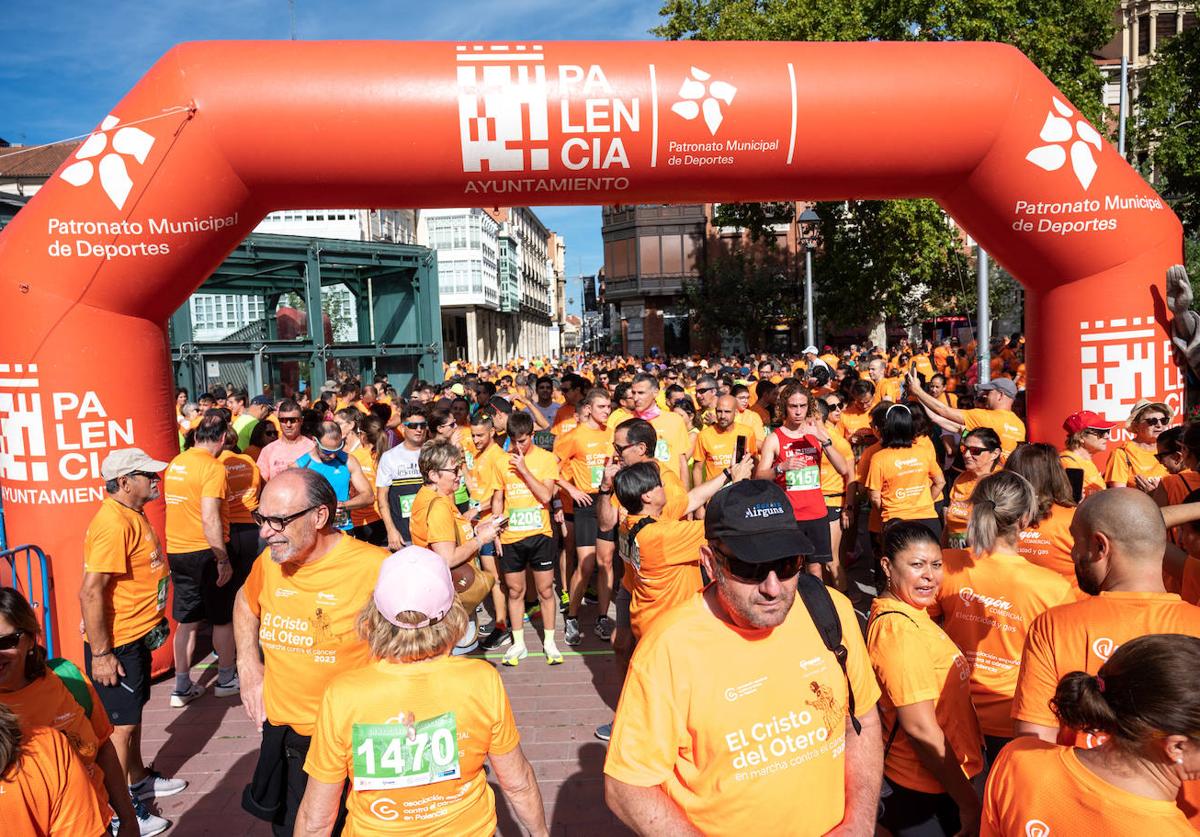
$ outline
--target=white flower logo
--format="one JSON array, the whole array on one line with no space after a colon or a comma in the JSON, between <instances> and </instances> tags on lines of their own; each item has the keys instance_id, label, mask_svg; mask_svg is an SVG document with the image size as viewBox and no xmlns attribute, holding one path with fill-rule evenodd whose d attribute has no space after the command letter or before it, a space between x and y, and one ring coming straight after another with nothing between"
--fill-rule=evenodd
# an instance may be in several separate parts
<instances>
[{"instance_id":1,"label":"white flower logo","mask_svg":"<svg viewBox=\"0 0 1200 837\"><path fill-rule=\"evenodd\" d=\"M1028 161L1047 171L1057 171L1065 165L1068 154L1065 144L1075 138L1070 144L1069 151L1073 171L1080 184L1085 190L1090 186L1098 167L1089 144L1100 152L1103 143L1099 134L1091 125L1057 97L1052 97L1053 110L1049 111L1039 136L1042 141L1049 144L1034 148L1025 156ZM1073 127L1071 120L1075 116Z\"/></svg>"},{"instance_id":2,"label":"white flower logo","mask_svg":"<svg viewBox=\"0 0 1200 837\"><path fill-rule=\"evenodd\" d=\"M77 187L85 185L91 181L97 167L101 186L117 208L122 209L133 184L126 167L125 156L133 157L140 165L144 163L155 141L154 137L136 127L122 127L112 135L111 151L103 155L96 166L90 161L108 148L109 132L120 123L117 117L108 114L101 124L100 130L90 135L80 147L75 156L78 161L64 169L61 175L64 180Z\"/></svg>"},{"instance_id":3,"label":"white flower logo","mask_svg":"<svg viewBox=\"0 0 1200 837\"><path fill-rule=\"evenodd\" d=\"M703 113L705 123L714 137L723 119L721 101L730 106L737 91L730 83L715 80L706 85L712 75L693 66L690 70L691 75L682 82L679 94L683 100L671 106L671 110L686 120L691 120Z\"/></svg>"}]
</instances>

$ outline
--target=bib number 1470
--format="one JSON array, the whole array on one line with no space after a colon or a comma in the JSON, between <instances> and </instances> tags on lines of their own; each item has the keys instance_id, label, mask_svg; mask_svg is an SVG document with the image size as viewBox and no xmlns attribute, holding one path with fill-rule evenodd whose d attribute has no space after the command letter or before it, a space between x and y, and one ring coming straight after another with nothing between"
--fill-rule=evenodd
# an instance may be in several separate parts
<instances>
[{"instance_id":1,"label":"bib number 1470","mask_svg":"<svg viewBox=\"0 0 1200 837\"><path fill-rule=\"evenodd\" d=\"M401 724L353 724L352 731L354 791L381 790L420 786L460 777L457 731L455 714L451 712L415 723L411 737L408 726Z\"/></svg>"}]
</instances>

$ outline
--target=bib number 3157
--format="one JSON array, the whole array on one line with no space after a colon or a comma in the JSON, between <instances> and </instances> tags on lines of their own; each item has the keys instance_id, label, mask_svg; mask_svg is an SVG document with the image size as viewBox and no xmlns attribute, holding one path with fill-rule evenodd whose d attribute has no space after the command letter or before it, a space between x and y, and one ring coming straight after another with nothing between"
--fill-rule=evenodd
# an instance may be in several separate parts
<instances>
[{"instance_id":1,"label":"bib number 3157","mask_svg":"<svg viewBox=\"0 0 1200 837\"><path fill-rule=\"evenodd\" d=\"M410 727L402 724L354 724L352 728L353 768L353 787L355 791L384 790L422 786L460 777L456 716L452 712L417 722L412 728L414 734L410 736Z\"/></svg>"}]
</instances>

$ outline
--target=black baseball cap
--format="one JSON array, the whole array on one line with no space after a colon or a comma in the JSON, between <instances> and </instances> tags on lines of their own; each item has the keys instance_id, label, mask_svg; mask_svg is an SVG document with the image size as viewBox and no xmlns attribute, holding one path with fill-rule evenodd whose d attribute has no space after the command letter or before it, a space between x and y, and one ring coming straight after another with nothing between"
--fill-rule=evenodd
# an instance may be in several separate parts
<instances>
[{"instance_id":1,"label":"black baseball cap","mask_svg":"<svg viewBox=\"0 0 1200 837\"><path fill-rule=\"evenodd\" d=\"M262 406L273 407L273 401L269 396L263 395L257 395L251 399L250 404L256 406Z\"/></svg>"},{"instance_id":2,"label":"black baseball cap","mask_svg":"<svg viewBox=\"0 0 1200 837\"><path fill-rule=\"evenodd\" d=\"M493 413L498 412L509 414L513 413L513 406L508 400L500 396L493 396L490 400L488 404Z\"/></svg>"},{"instance_id":3,"label":"black baseball cap","mask_svg":"<svg viewBox=\"0 0 1200 837\"><path fill-rule=\"evenodd\" d=\"M799 528L790 503L784 491L774 482L766 480L744 480L718 492L709 502L705 517L705 537L710 540L721 540L742 562L759 564L797 555L812 556L815 547Z\"/></svg>"}]
</instances>

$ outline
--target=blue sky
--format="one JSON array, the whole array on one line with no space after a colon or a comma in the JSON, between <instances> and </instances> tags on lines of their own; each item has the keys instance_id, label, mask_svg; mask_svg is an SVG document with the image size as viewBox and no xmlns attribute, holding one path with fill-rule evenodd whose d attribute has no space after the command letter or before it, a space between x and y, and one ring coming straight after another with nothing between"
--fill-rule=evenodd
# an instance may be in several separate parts
<instances>
[{"instance_id":1,"label":"blue sky","mask_svg":"<svg viewBox=\"0 0 1200 837\"><path fill-rule=\"evenodd\" d=\"M54 4L4 2L0 20L0 138L29 146L87 134L165 51L182 40L287 39L291 32L288 0L179 0L87 2L68 0ZM659 0L520 0L516 2L376 0L295 0L295 30L298 39L483 40L643 40L658 22ZM567 239L567 276L593 273L603 264L599 207L537 207L540 218ZM567 287L577 310L581 295L573 282Z\"/></svg>"}]
</instances>

